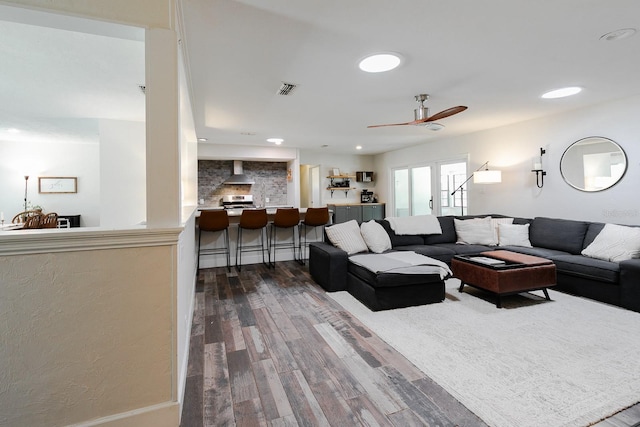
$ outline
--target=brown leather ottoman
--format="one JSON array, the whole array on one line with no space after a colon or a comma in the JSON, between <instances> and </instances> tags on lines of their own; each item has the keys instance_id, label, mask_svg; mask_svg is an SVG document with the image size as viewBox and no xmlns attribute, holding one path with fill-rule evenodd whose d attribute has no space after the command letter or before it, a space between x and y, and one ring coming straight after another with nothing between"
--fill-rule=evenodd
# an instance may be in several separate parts
<instances>
[{"instance_id":1,"label":"brown leather ottoman","mask_svg":"<svg viewBox=\"0 0 640 427\"><path fill-rule=\"evenodd\" d=\"M552 261L547 259L503 250L483 252L473 255L455 255L451 262L452 275L462 281L459 289L461 293L466 284L496 294L496 307L501 308L501 296L536 290L543 290L545 296L549 301L550 299L546 288L556 285L556 268Z\"/></svg>"}]
</instances>

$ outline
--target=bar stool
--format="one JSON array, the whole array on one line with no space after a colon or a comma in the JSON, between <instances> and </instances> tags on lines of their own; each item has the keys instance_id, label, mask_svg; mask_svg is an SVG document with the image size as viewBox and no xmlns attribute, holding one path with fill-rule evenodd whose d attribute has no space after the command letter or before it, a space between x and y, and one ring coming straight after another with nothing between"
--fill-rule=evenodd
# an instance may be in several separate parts
<instances>
[{"instance_id":1,"label":"bar stool","mask_svg":"<svg viewBox=\"0 0 640 427\"><path fill-rule=\"evenodd\" d=\"M268 268L270 264L270 253L268 249L268 240L265 248L264 236L267 234L266 231L268 220L266 209L243 209L238 227L238 231L236 249L236 267L238 271L241 271L242 260L242 252L262 251L263 265L264 263ZM249 245L243 245L243 230L259 230L259 244ZM267 250L269 257L269 264L266 263L264 253L265 249ZM239 258L241 262L237 262Z\"/></svg>"},{"instance_id":2,"label":"bar stool","mask_svg":"<svg viewBox=\"0 0 640 427\"><path fill-rule=\"evenodd\" d=\"M296 230L300 221L299 210L298 208L277 208L270 230L271 234L270 241L270 251L273 250L273 262L270 264L272 268L275 268L276 253L277 249L284 249L289 248L293 249L294 260L299 261L297 251L299 248L299 235L298 238L298 242L296 242ZM277 238L277 230L280 229L291 229L292 233L292 238L291 242L278 243Z\"/></svg>"},{"instance_id":3,"label":"bar stool","mask_svg":"<svg viewBox=\"0 0 640 427\"><path fill-rule=\"evenodd\" d=\"M329 221L329 210L327 206L319 208L307 208L304 220L299 224L303 231L298 233L301 237L300 241L302 240L302 236L304 236L304 243L300 244L301 263L304 264L305 260L307 259L306 254L308 246L307 237L307 227L313 227L317 231L317 227L322 227L321 239L317 239L317 232L316 235L316 241L324 241L324 227Z\"/></svg>"},{"instance_id":4,"label":"bar stool","mask_svg":"<svg viewBox=\"0 0 640 427\"><path fill-rule=\"evenodd\" d=\"M199 229L198 238L198 253L197 268L199 271L200 255L201 253L208 254L217 254L222 253L226 254L227 269L230 273L230 255L229 234L228 230L229 226L229 219L227 211L223 210L205 210L201 212L198 222ZM203 231L208 232L224 232L224 240L225 246L223 247L201 250L201 237Z\"/></svg>"}]
</instances>

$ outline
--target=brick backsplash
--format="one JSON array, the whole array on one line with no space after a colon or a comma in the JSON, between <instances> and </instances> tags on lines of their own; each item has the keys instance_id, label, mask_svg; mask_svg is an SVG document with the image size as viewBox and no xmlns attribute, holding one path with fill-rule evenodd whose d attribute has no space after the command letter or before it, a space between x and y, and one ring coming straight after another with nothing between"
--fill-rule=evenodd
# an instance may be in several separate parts
<instances>
[{"instance_id":1,"label":"brick backsplash","mask_svg":"<svg viewBox=\"0 0 640 427\"><path fill-rule=\"evenodd\" d=\"M198 160L198 199L204 199L204 205L219 205L222 196L231 194L238 195L252 194L254 198L254 203L258 205L265 204L265 196L271 200L266 203L267 206L287 205L287 162L265 162L243 161L244 174L256 182L252 185L227 185L222 183L233 174L233 161L219 160Z\"/></svg>"}]
</instances>

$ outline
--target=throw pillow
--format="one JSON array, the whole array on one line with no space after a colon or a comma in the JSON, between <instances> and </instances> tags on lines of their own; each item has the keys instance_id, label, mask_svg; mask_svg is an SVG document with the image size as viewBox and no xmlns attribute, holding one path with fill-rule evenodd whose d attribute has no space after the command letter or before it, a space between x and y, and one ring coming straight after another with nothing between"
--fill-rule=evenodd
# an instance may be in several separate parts
<instances>
[{"instance_id":1,"label":"throw pillow","mask_svg":"<svg viewBox=\"0 0 640 427\"><path fill-rule=\"evenodd\" d=\"M513 246L532 247L529 238L529 224L498 224L499 232L499 246Z\"/></svg>"},{"instance_id":2,"label":"throw pillow","mask_svg":"<svg viewBox=\"0 0 640 427\"><path fill-rule=\"evenodd\" d=\"M494 232L491 220L491 217L482 218L463 220L454 219L454 224L458 238L456 243L463 244L495 245Z\"/></svg>"},{"instance_id":3,"label":"throw pillow","mask_svg":"<svg viewBox=\"0 0 640 427\"><path fill-rule=\"evenodd\" d=\"M371 252L378 253L384 252L392 248L390 237L383 227L383 226L373 220L367 222L363 222L360 227L361 234L367 246Z\"/></svg>"},{"instance_id":4,"label":"throw pillow","mask_svg":"<svg viewBox=\"0 0 640 427\"><path fill-rule=\"evenodd\" d=\"M494 234L494 245L497 245L499 242L499 224L512 224L514 219L515 218L491 218L492 227Z\"/></svg>"},{"instance_id":5,"label":"throw pillow","mask_svg":"<svg viewBox=\"0 0 640 427\"><path fill-rule=\"evenodd\" d=\"M582 250L582 255L593 258L609 261L618 262L634 258L640 258L640 228L624 226L613 224L606 224L601 231L595 238L592 243Z\"/></svg>"},{"instance_id":6,"label":"throw pillow","mask_svg":"<svg viewBox=\"0 0 640 427\"><path fill-rule=\"evenodd\" d=\"M331 243L335 246L347 252L349 255L360 252L367 252L368 248L360 233L360 228L356 220L352 220L347 222L333 225L325 228L325 231Z\"/></svg>"}]
</instances>

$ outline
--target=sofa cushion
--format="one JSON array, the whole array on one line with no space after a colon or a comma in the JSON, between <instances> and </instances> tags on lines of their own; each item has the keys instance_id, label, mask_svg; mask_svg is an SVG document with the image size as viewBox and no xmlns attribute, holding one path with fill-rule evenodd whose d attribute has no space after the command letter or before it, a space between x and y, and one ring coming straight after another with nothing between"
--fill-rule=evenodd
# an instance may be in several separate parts
<instances>
[{"instance_id":1,"label":"sofa cushion","mask_svg":"<svg viewBox=\"0 0 640 427\"><path fill-rule=\"evenodd\" d=\"M427 245L443 243L455 243L457 239L454 222L454 216L442 216L438 218L442 232L442 234L436 235L425 235L423 243Z\"/></svg>"},{"instance_id":2,"label":"sofa cushion","mask_svg":"<svg viewBox=\"0 0 640 427\"><path fill-rule=\"evenodd\" d=\"M486 245L468 244L467 245L454 243L444 243L436 245L438 247L451 250L456 254L462 255L467 254L473 254L496 249L495 247Z\"/></svg>"},{"instance_id":3,"label":"sofa cushion","mask_svg":"<svg viewBox=\"0 0 640 427\"><path fill-rule=\"evenodd\" d=\"M464 244L471 244L492 245L496 244L494 236L493 227L491 218L487 217L488 218L483 218L464 220L453 219L457 236L457 243Z\"/></svg>"},{"instance_id":4,"label":"sofa cushion","mask_svg":"<svg viewBox=\"0 0 640 427\"><path fill-rule=\"evenodd\" d=\"M558 272L578 277L616 284L619 280L620 267L618 263L591 258L579 255L562 255L554 257L553 261L555 264Z\"/></svg>"},{"instance_id":5,"label":"sofa cushion","mask_svg":"<svg viewBox=\"0 0 640 427\"><path fill-rule=\"evenodd\" d=\"M551 249L568 252L572 254L580 254L583 248L583 244L589 223L581 221L568 220L542 217L535 217L530 226L530 233L529 238L532 245L536 247Z\"/></svg>"},{"instance_id":6,"label":"sofa cushion","mask_svg":"<svg viewBox=\"0 0 640 427\"><path fill-rule=\"evenodd\" d=\"M397 287L401 287L411 285L419 285L429 283L441 283L442 280L439 274L400 274L402 273L373 272L366 268L353 263L349 261L347 269L349 273L359 278L374 288Z\"/></svg>"},{"instance_id":7,"label":"sofa cushion","mask_svg":"<svg viewBox=\"0 0 640 427\"><path fill-rule=\"evenodd\" d=\"M356 220L352 220L346 222L333 225L325 228L325 232L328 238L333 245L345 251L349 254L353 254L361 252L367 252L368 248L360 233L360 228Z\"/></svg>"},{"instance_id":8,"label":"sofa cushion","mask_svg":"<svg viewBox=\"0 0 640 427\"><path fill-rule=\"evenodd\" d=\"M416 216L392 217L385 218L389 223L394 232L399 235L414 235L419 234L423 235L436 234L441 234L442 232L438 219L435 215L414 215Z\"/></svg>"},{"instance_id":9,"label":"sofa cushion","mask_svg":"<svg viewBox=\"0 0 640 427\"><path fill-rule=\"evenodd\" d=\"M367 246L371 252L380 253L391 249L391 241L387 232L380 224L373 220L367 222L363 222L360 227L361 234Z\"/></svg>"},{"instance_id":10,"label":"sofa cushion","mask_svg":"<svg viewBox=\"0 0 640 427\"><path fill-rule=\"evenodd\" d=\"M613 224L606 224L601 231L592 242L582 251L582 255L589 257L607 261L618 262L635 258L640 258L640 228L624 226Z\"/></svg>"},{"instance_id":11,"label":"sofa cushion","mask_svg":"<svg viewBox=\"0 0 640 427\"><path fill-rule=\"evenodd\" d=\"M498 234L499 246L515 246L532 247L532 246L529 240L529 232L530 224L498 224L499 230Z\"/></svg>"},{"instance_id":12,"label":"sofa cushion","mask_svg":"<svg viewBox=\"0 0 640 427\"><path fill-rule=\"evenodd\" d=\"M383 226L383 227L389 236L391 241L392 247L408 245L418 245L423 244L425 238L421 235L397 235L391 228L390 223L386 220L376 220L376 222Z\"/></svg>"}]
</instances>

